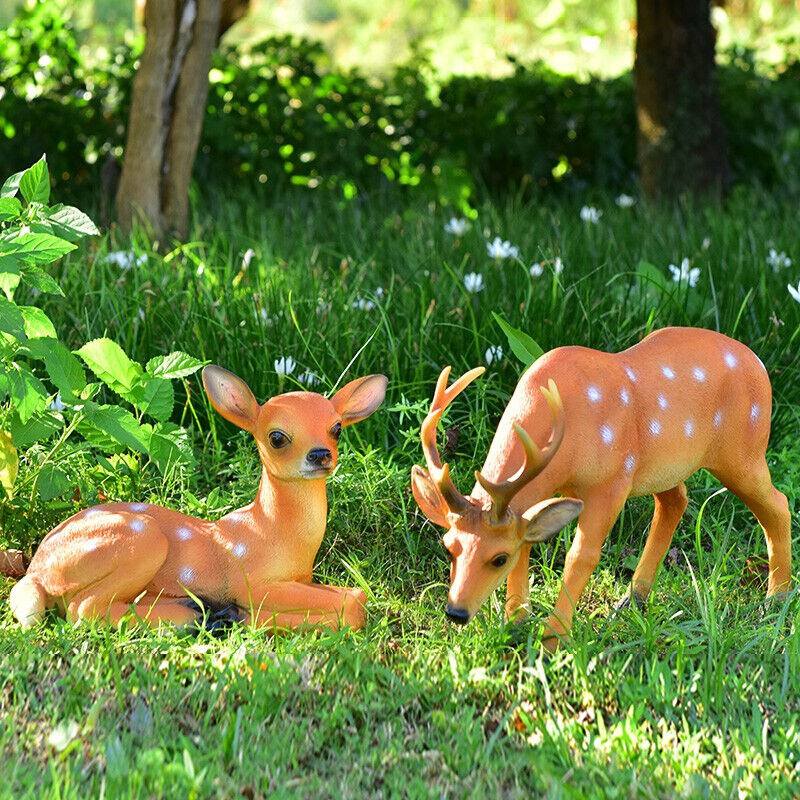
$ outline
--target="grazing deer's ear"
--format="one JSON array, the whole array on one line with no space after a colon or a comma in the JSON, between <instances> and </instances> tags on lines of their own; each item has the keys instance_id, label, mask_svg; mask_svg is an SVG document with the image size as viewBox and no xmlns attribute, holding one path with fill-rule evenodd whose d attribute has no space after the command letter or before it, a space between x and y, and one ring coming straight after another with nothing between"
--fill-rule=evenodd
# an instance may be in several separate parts
<instances>
[{"instance_id":1,"label":"grazing deer's ear","mask_svg":"<svg viewBox=\"0 0 800 800\"><path fill-rule=\"evenodd\" d=\"M412 489L415 500L426 517L433 523L445 528L449 528L447 516L449 510L446 503L433 482L428 471L414 464L411 474Z\"/></svg>"},{"instance_id":2,"label":"grazing deer's ear","mask_svg":"<svg viewBox=\"0 0 800 800\"><path fill-rule=\"evenodd\" d=\"M382 404L385 394L388 380L385 376L377 374L355 379L344 386L331 398L331 402L336 410L342 417L342 426L353 424L364 419L372 414Z\"/></svg>"},{"instance_id":3,"label":"grazing deer's ear","mask_svg":"<svg viewBox=\"0 0 800 800\"><path fill-rule=\"evenodd\" d=\"M241 428L250 432L254 432L259 412L259 405L249 386L240 378L234 374L218 366L210 365L203 368L202 379L205 390L213 407L226 419Z\"/></svg>"},{"instance_id":4,"label":"grazing deer's ear","mask_svg":"<svg viewBox=\"0 0 800 800\"><path fill-rule=\"evenodd\" d=\"M551 498L535 505L523 515L524 532L523 539L528 542L543 542L548 540L576 518L581 512L583 508L583 502L579 500L570 498Z\"/></svg>"}]
</instances>

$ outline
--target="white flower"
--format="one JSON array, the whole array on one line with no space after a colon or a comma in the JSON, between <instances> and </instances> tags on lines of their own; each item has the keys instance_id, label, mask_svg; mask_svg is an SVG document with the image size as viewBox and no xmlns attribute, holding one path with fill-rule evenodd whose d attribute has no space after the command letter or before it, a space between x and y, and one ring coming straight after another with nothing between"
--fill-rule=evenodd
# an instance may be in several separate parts
<instances>
[{"instance_id":1,"label":"white flower","mask_svg":"<svg viewBox=\"0 0 800 800\"><path fill-rule=\"evenodd\" d=\"M708 250L711 244L711 238L707 236L702 240L701 246L702 250Z\"/></svg>"},{"instance_id":2,"label":"white flower","mask_svg":"<svg viewBox=\"0 0 800 800\"><path fill-rule=\"evenodd\" d=\"M147 263L147 254L142 254L138 256L132 251L114 251L106 254L105 262L117 267L122 270L127 271L133 268L134 266L139 267Z\"/></svg>"},{"instance_id":3,"label":"white flower","mask_svg":"<svg viewBox=\"0 0 800 800\"><path fill-rule=\"evenodd\" d=\"M59 391L53 401L47 406L48 409L53 410L58 412L63 411L66 407L62 400L61 394Z\"/></svg>"},{"instance_id":4,"label":"white flower","mask_svg":"<svg viewBox=\"0 0 800 800\"><path fill-rule=\"evenodd\" d=\"M445 224L444 229L445 232L459 237L464 235L471 227L469 221L463 218L451 217L449 221Z\"/></svg>"},{"instance_id":5,"label":"white flower","mask_svg":"<svg viewBox=\"0 0 800 800\"><path fill-rule=\"evenodd\" d=\"M290 356L284 356L274 360L274 368L279 377L284 377L293 373L297 365L296 361Z\"/></svg>"},{"instance_id":6,"label":"white flower","mask_svg":"<svg viewBox=\"0 0 800 800\"><path fill-rule=\"evenodd\" d=\"M321 378L311 371L307 369L304 372L297 376L297 381L302 384L306 386L312 386L317 385L321 383Z\"/></svg>"},{"instance_id":7,"label":"white flower","mask_svg":"<svg viewBox=\"0 0 800 800\"><path fill-rule=\"evenodd\" d=\"M255 254L255 252L252 248L248 248L243 255L242 260L242 264L241 269L246 270L249 266L251 261Z\"/></svg>"},{"instance_id":8,"label":"white flower","mask_svg":"<svg viewBox=\"0 0 800 800\"><path fill-rule=\"evenodd\" d=\"M790 284L786 286L792 298L796 301L800 303L800 281L796 288Z\"/></svg>"},{"instance_id":9,"label":"white flower","mask_svg":"<svg viewBox=\"0 0 800 800\"><path fill-rule=\"evenodd\" d=\"M500 236L496 236L492 242L487 242L487 252L490 257L496 259L501 260L509 258L519 258L519 248L513 245L508 241L501 240Z\"/></svg>"},{"instance_id":10,"label":"white flower","mask_svg":"<svg viewBox=\"0 0 800 800\"><path fill-rule=\"evenodd\" d=\"M560 276L563 271L564 267L561 257L556 257L553 263L553 269L556 276Z\"/></svg>"},{"instance_id":11,"label":"white flower","mask_svg":"<svg viewBox=\"0 0 800 800\"><path fill-rule=\"evenodd\" d=\"M675 282L688 283L689 287L695 287L699 279L701 270L698 267L690 268L690 262L688 258L684 258L679 268L672 264L669 265L669 269Z\"/></svg>"},{"instance_id":12,"label":"white flower","mask_svg":"<svg viewBox=\"0 0 800 800\"><path fill-rule=\"evenodd\" d=\"M482 291L484 288L484 280L481 274L470 272L464 276L463 281L464 287L468 292L475 293Z\"/></svg>"},{"instance_id":13,"label":"white flower","mask_svg":"<svg viewBox=\"0 0 800 800\"><path fill-rule=\"evenodd\" d=\"M381 287L380 286L375 289L374 294L379 300L383 298L385 294L385 290Z\"/></svg>"},{"instance_id":14,"label":"white flower","mask_svg":"<svg viewBox=\"0 0 800 800\"><path fill-rule=\"evenodd\" d=\"M630 208L636 203L635 198L629 195L623 193L618 196L615 201L617 206L621 208Z\"/></svg>"},{"instance_id":15,"label":"white flower","mask_svg":"<svg viewBox=\"0 0 800 800\"><path fill-rule=\"evenodd\" d=\"M768 256L766 260L767 264L777 273L782 268L789 268L792 264L792 259L787 256L785 252L778 253L775 248L770 248Z\"/></svg>"},{"instance_id":16,"label":"white flower","mask_svg":"<svg viewBox=\"0 0 800 800\"><path fill-rule=\"evenodd\" d=\"M503 349L501 345L492 345L486 350L484 355L487 365L491 365L493 363L501 360L503 356Z\"/></svg>"},{"instance_id":17,"label":"white flower","mask_svg":"<svg viewBox=\"0 0 800 800\"><path fill-rule=\"evenodd\" d=\"M533 277L540 277L544 271L544 266L540 263L533 263L529 269L529 274Z\"/></svg>"},{"instance_id":18,"label":"white flower","mask_svg":"<svg viewBox=\"0 0 800 800\"><path fill-rule=\"evenodd\" d=\"M597 224L602 216L602 211L592 206L583 206L580 211L580 218L583 222Z\"/></svg>"},{"instance_id":19,"label":"white flower","mask_svg":"<svg viewBox=\"0 0 800 800\"><path fill-rule=\"evenodd\" d=\"M266 308L262 307L259 309L254 310L254 315L257 321L260 320L266 325L271 326L276 322L276 318L271 317L268 313Z\"/></svg>"},{"instance_id":20,"label":"white flower","mask_svg":"<svg viewBox=\"0 0 800 800\"><path fill-rule=\"evenodd\" d=\"M364 310L368 311L375 308L375 302L369 299L358 296L357 298L351 305L352 308L356 308L360 310Z\"/></svg>"}]
</instances>

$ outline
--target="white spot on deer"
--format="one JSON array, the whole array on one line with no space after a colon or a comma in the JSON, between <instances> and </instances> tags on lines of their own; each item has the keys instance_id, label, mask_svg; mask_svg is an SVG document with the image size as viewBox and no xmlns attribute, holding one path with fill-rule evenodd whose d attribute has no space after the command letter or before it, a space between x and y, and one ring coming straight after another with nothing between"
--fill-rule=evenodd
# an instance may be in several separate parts
<instances>
[{"instance_id":1,"label":"white spot on deer","mask_svg":"<svg viewBox=\"0 0 800 800\"><path fill-rule=\"evenodd\" d=\"M659 407L663 410L667 409L668 405L668 402L666 398L663 394L659 394L657 400Z\"/></svg>"},{"instance_id":2,"label":"white spot on deer","mask_svg":"<svg viewBox=\"0 0 800 800\"><path fill-rule=\"evenodd\" d=\"M85 518L93 517L103 513L103 510L99 508L91 508L84 511L83 516Z\"/></svg>"},{"instance_id":3,"label":"white spot on deer","mask_svg":"<svg viewBox=\"0 0 800 800\"><path fill-rule=\"evenodd\" d=\"M587 389L587 396L591 403L595 403L599 402L602 398L600 390L595 385L590 385Z\"/></svg>"},{"instance_id":4,"label":"white spot on deer","mask_svg":"<svg viewBox=\"0 0 800 800\"><path fill-rule=\"evenodd\" d=\"M606 444L610 444L613 442L614 436L612 429L607 425L603 424L600 428L600 433L602 441Z\"/></svg>"},{"instance_id":5,"label":"white spot on deer","mask_svg":"<svg viewBox=\"0 0 800 800\"><path fill-rule=\"evenodd\" d=\"M750 417L751 421L755 422L759 417L760 409L758 404L752 404L750 411Z\"/></svg>"},{"instance_id":6,"label":"white spot on deer","mask_svg":"<svg viewBox=\"0 0 800 800\"><path fill-rule=\"evenodd\" d=\"M691 437L694 432L694 424L692 420L686 420L684 425L684 429L686 437Z\"/></svg>"},{"instance_id":7,"label":"white spot on deer","mask_svg":"<svg viewBox=\"0 0 800 800\"><path fill-rule=\"evenodd\" d=\"M636 382L637 378L636 374L630 367L626 366L625 371L628 377L632 382Z\"/></svg>"},{"instance_id":8,"label":"white spot on deer","mask_svg":"<svg viewBox=\"0 0 800 800\"><path fill-rule=\"evenodd\" d=\"M192 538L193 534L191 530L185 527L181 527L176 530L176 534L177 538L184 541L188 540Z\"/></svg>"},{"instance_id":9,"label":"white spot on deer","mask_svg":"<svg viewBox=\"0 0 800 800\"><path fill-rule=\"evenodd\" d=\"M655 419L651 419L649 426L650 433L655 436L660 435L662 428L661 423Z\"/></svg>"},{"instance_id":10,"label":"white spot on deer","mask_svg":"<svg viewBox=\"0 0 800 800\"><path fill-rule=\"evenodd\" d=\"M722 421L723 415L722 410L718 410L715 414L713 420L713 424L715 428L720 427Z\"/></svg>"},{"instance_id":11,"label":"white spot on deer","mask_svg":"<svg viewBox=\"0 0 800 800\"><path fill-rule=\"evenodd\" d=\"M695 380L699 382L704 382L706 378L706 372L700 367L694 367L692 374Z\"/></svg>"},{"instance_id":12,"label":"white spot on deer","mask_svg":"<svg viewBox=\"0 0 800 800\"><path fill-rule=\"evenodd\" d=\"M620 391L620 398L623 404L627 406L630 402L630 393L624 387Z\"/></svg>"},{"instance_id":13,"label":"white spot on deer","mask_svg":"<svg viewBox=\"0 0 800 800\"><path fill-rule=\"evenodd\" d=\"M181 583L186 584L192 582L195 578L195 572L193 568L186 566L181 568L178 575L178 578Z\"/></svg>"},{"instance_id":14,"label":"white spot on deer","mask_svg":"<svg viewBox=\"0 0 800 800\"><path fill-rule=\"evenodd\" d=\"M724 356L724 360L727 366L732 369L736 367L738 363L737 359L731 352L726 352Z\"/></svg>"},{"instance_id":15,"label":"white spot on deer","mask_svg":"<svg viewBox=\"0 0 800 800\"><path fill-rule=\"evenodd\" d=\"M238 558L243 558L247 554L248 548L246 544L242 542L238 542L233 546L232 551L233 555Z\"/></svg>"},{"instance_id":16,"label":"white spot on deer","mask_svg":"<svg viewBox=\"0 0 800 800\"><path fill-rule=\"evenodd\" d=\"M669 366L663 365L661 368L662 374L669 380L674 380L675 376L675 372Z\"/></svg>"},{"instance_id":17,"label":"white spot on deer","mask_svg":"<svg viewBox=\"0 0 800 800\"><path fill-rule=\"evenodd\" d=\"M145 527L145 522L139 519L135 519L130 522L129 528L135 532L139 533L143 531Z\"/></svg>"},{"instance_id":18,"label":"white spot on deer","mask_svg":"<svg viewBox=\"0 0 800 800\"><path fill-rule=\"evenodd\" d=\"M146 511L149 507L148 504L142 503L134 503L129 505L130 510L138 513Z\"/></svg>"},{"instance_id":19,"label":"white spot on deer","mask_svg":"<svg viewBox=\"0 0 800 800\"><path fill-rule=\"evenodd\" d=\"M636 463L636 459L633 454L629 454L626 458L624 463L625 471L629 474L633 472Z\"/></svg>"}]
</instances>

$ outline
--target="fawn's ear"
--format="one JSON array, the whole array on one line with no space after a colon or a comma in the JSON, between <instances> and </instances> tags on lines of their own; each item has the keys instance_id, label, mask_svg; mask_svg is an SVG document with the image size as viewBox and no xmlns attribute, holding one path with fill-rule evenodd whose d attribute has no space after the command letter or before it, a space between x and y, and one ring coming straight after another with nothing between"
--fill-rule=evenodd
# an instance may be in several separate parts
<instances>
[{"instance_id":1,"label":"fawn's ear","mask_svg":"<svg viewBox=\"0 0 800 800\"><path fill-rule=\"evenodd\" d=\"M425 516L433 523L445 528L449 528L447 516L449 510L443 498L436 487L427 470L414 464L411 474L412 489L415 500Z\"/></svg>"},{"instance_id":2,"label":"fawn's ear","mask_svg":"<svg viewBox=\"0 0 800 800\"><path fill-rule=\"evenodd\" d=\"M548 540L579 516L583 508L583 502L579 500L570 498L551 498L535 505L523 515L524 528L523 539L528 542L543 542Z\"/></svg>"},{"instance_id":3,"label":"fawn's ear","mask_svg":"<svg viewBox=\"0 0 800 800\"><path fill-rule=\"evenodd\" d=\"M252 433L255 429L260 407L249 386L240 378L227 370L215 365L205 366L202 372L202 379L205 390L213 407L226 419L239 427Z\"/></svg>"},{"instance_id":4,"label":"fawn's ear","mask_svg":"<svg viewBox=\"0 0 800 800\"><path fill-rule=\"evenodd\" d=\"M364 419L372 414L383 402L388 382L388 377L381 375L370 375L352 381L345 385L331 398L331 402L336 410L342 417L342 426L353 424Z\"/></svg>"}]
</instances>

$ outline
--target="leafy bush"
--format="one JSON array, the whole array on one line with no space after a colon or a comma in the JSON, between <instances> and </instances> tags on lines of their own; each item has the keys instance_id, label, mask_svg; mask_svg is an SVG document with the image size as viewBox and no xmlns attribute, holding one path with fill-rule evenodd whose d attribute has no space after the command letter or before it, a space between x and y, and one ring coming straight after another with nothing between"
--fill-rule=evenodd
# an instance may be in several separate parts
<instances>
[{"instance_id":1,"label":"leafy bush","mask_svg":"<svg viewBox=\"0 0 800 800\"><path fill-rule=\"evenodd\" d=\"M45 455L27 479L45 502L64 493L71 484L57 465L74 433L83 437L80 446L109 454L130 450L149 457L163 473L174 463L192 463L192 454L184 430L170 421L174 402L172 379L183 378L196 371L203 363L181 352L152 358L144 368L132 361L116 343L106 338L94 339L73 353L60 340L51 319L38 307L17 304L14 294L22 281L39 293L63 294L58 284L43 268L76 248L75 242L98 232L90 218L76 208L59 204L48 206L51 184L44 156L29 169L11 176L0 188L0 287L5 295L0 297L0 482L9 496L14 492L18 466L17 450L47 443ZM81 361L95 374L98 381L88 383ZM106 387L119 399L112 402L102 402Z\"/></svg>"}]
</instances>

